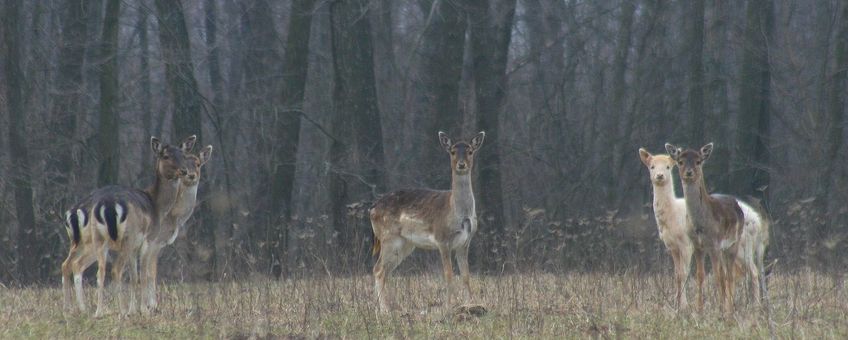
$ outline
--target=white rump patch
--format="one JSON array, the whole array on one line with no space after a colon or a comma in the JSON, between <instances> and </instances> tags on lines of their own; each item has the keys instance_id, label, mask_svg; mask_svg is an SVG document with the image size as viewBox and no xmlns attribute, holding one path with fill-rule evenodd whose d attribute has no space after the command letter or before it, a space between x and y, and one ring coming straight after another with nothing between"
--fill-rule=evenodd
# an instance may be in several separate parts
<instances>
[{"instance_id":1,"label":"white rump patch","mask_svg":"<svg viewBox=\"0 0 848 340\"><path fill-rule=\"evenodd\" d=\"M115 204L116 218L119 225L124 216L124 210L121 204L117 203Z\"/></svg>"},{"instance_id":2,"label":"white rump patch","mask_svg":"<svg viewBox=\"0 0 848 340\"><path fill-rule=\"evenodd\" d=\"M179 226L176 226L172 236L170 238L167 243L169 245L173 244L175 241L179 233Z\"/></svg>"},{"instance_id":3,"label":"white rump patch","mask_svg":"<svg viewBox=\"0 0 848 340\"><path fill-rule=\"evenodd\" d=\"M84 210L82 209L77 209L76 212L80 229L81 229L87 226L87 217Z\"/></svg>"},{"instance_id":4,"label":"white rump patch","mask_svg":"<svg viewBox=\"0 0 848 340\"><path fill-rule=\"evenodd\" d=\"M719 245L719 248L722 250L726 250L733 246L736 242L735 240L722 240Z\"/></svg>"}]
</instances>

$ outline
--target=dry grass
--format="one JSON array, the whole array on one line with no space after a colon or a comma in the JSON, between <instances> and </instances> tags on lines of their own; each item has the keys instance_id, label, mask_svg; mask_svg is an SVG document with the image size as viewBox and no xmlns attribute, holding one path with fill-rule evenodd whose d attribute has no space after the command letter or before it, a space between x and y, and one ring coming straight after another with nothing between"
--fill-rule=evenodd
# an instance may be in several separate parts
<instances>
[{"instance_id":1,"label":"dry grass","mask_svg":"<svg viewBox=\"0 0 848 340\"><path fill-rule=\"evenodd\" d=\"M490 312L482 317L457 317L446 311L438 297L444 291L442 280L433 274L393 278L391 286L396 295L402 311L386 316L375 314L371 277L306 279L276 282L260 280L209 284L174 284L161 286L160 313L150 317L136 316L123 320L113 313L102 319L94 319L89 315L63 315L60 289L0 289L0 338L96 338L109 337L132 338L250 338L443 338L447 337L498 338L766 338L771 334L765 313L739 297L734 318L723 318L710 300L703 313L690 312L678 313L672 306L673 283L667 277L655 276L592 274L539 274L474 277L472 282L479 300ZM848 301L844 285L822 275L803 273L772 276L770 283L772 331L777 338L848 338ZM93 289L87 288L87 298L92 299ZM690 282L690 299L694 298Z\"/></svg>"}]
</instances>

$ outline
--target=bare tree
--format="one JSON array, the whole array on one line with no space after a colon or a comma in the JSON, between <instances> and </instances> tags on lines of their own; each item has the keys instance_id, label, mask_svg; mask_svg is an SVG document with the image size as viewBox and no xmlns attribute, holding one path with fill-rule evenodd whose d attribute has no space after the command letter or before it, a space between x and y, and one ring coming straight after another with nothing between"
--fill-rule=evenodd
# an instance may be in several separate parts
<instances>
[{"instance_id":1,"label":"bare tree","mask_svg":"<svg viewBox=\"0 0 848 340\"><path fill-rule=\"evenodd\" d=\"M21 70L21 53L23 45L21 39L20 20L22 16L20 0L10 0L5 2L5 16L3 28L4 52L5 94L7 102L8 122L7 128L11 166L10 174L12 186L14 192L15 210L18 225L15 240L17 244L16 251L18 280L23 284L33 283L40 278L38 265L40 256L38 252L38 229L34 213L29 150L26 138L27 127L22 92L25 77Z\"/></svg>"},{"instance_id":2,"label":"bare tree","mask_svg":"<svg viewBox=\"0 0 848 340\"><path fill-rule=\"evenodd\" d=\"M374 199L376 193L385 189L385 170L382 131L377 98L376 83L374 74L373 45L371 37L371 27L367 14L369 0L335 1L330 6L334 75L333 100L334 104L333 117L330 129L333 140L330 147L330 182L329 189L331 222L337 233L339 243L346 248L353 247L351 229L345 228L347 216L346 204L351 202Z\"/></svg>"},{"instance_id":3,"label":"bare tree","mask_svg":"<svg viewBox=\"0 0 848 340\"><path fill-rule=\"evenodd\" d=\"M479 257L491 268L494 264L503 260L505 235L505 226L500 153L502 152L500 126L506 87L506 68L516 2L515 0L492 1L475 1L468 2L469 12L478 14L470 17L470 34L472 53L478 128L486 132L490 138L488 150L483 150L478 159L480 210L479 216L481 235L480 247L482 251Z\"/></svg>"},{"instance_id":4,"label":"bare tree","mask_svg":"<svg viewBox=\"0 0 848 340\"><path fill-rule=\"evenodd\" d=\"M771 107L770 103L771 87L771 76L769 58L769 41L773 27L774 16L772 0L751 0L747 6L745 41L741 73L740 96L740 112L737 117L736 164L734 187L740 190L739 194L757 194L767 199L766 190L769 184L769 161L770 125Z\"/></svg>"},{"instance_id":5,"label":"bare tree","mask_svg":"<svg viewBox=\"0 0 848 340\"><path fill-rule=\"evenodd\" d=\"M118 180L120 155L118 151L120 147L119 142L120 129L118 108L120 103L119 92L118 63L117 55L118 47L118 35L119 29L118 22L120 10L120 0L107 0L102 31L99 58L100 105L98 141L100 164L98 175L98 186L116 184Z\"/></svg>"}]
</instances>

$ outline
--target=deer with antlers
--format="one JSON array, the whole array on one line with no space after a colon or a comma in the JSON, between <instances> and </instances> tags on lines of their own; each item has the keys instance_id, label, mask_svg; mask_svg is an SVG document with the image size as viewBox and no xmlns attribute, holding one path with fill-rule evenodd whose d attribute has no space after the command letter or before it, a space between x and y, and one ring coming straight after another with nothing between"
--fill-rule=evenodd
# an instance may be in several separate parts
<instances>
[{"instance_id":1,"label":"deer with antlers","mask_svg":"<svg viewBox=\"0 0 848 340\"><path fill-rule=\"evenodd\" d=\"M126 315L135 311L136 291L139 283L138 272L138 258L146 236L151 228L161 223L162 218L173 206L179 190L180 176L186 174L186 155L193 147L196 137L191 135L179 147L163 144L155 137L151 138L151 144L155 157L155 174L154 183L144 190L120 186L107 186L94 191L66 213L66 223L72 243L68 257L62 266L63 281L66 309L70 309L70 293L69 282L72 274L77 296L77 300L80 310L85 311L85 306L82 291L82 272L96 260L98 264L97 279L97 308L94 317L100 317L105 313L103 288L105 284L106 263L110 249L117 254L112 268L112 275L122 313ZM123 303L123 276L126 266L130 267L130 280L136 289L130 289L129 309Z\"/></svg>"},{"instance_id":2,"label":"deer with antlers","mask_svg":"<svg viewBox=\"0 0 848 340\"><path fill-rule=\"evenodd\" d=\"M448 291L448 300L450 304L452 279L454 274L451 259L451 252L455 251L463 283L470 300L472 296L470 284L468 261L468 254L470 242L477 229L477 218L471 176L475 154L483 144L485 133L480 131L469 143L462 141L454 143L444 132L439 132L440 145L450 155L451 165L451 189L447 191L424 189L401 190L389 193L379 199L370 210L370 218L374 235L374 254L379 256L373 270L375 289L381 312L390 311L385 284L387 276L416 248L439 250Z\"/></svg>"}]
</instances>

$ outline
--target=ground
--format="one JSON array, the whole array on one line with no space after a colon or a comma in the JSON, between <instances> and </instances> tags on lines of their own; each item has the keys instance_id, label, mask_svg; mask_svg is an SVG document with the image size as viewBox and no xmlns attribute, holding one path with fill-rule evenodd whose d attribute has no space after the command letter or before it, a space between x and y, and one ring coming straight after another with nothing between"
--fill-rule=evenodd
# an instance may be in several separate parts
<instances>
[{"instance_id":1,"label":"ground","mask_svg":"<svg viewBox=\"0 0 848 340\"><path fill-rule=\"evenodd\" d=\"M740 284L736 314L724 318L710 299L703 312L687 311L680 313L673 307L673 283L668 275L602 274L551 274L539 273L473 277L472 285L478 295L476 300L489 310L481 317L455 314L442 307L443 281L436 274L409 275L392 278L390 288L397 298L400 311L387 315L376 313L370 276L338 277L276 281L253 279L248 282L169 284L160 285L160 312L148 317L136 315L124 320L116 315L117 304L110 300L110 315L96 320L89 314L63 314L60 287L34 288L0 288L0 338L202 338L498 338L767 338L772 334L778 338L848 338L848 293L843 282L837 282L829 276L804 272L796 274L775 274L769 280L770 324L766 312L748 302ZM94 288L89 286L86 297L92 302ZM689 299L694 301L691 279Z\"/></svg>"}]
</instances>

